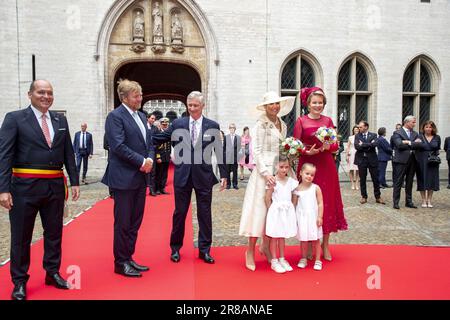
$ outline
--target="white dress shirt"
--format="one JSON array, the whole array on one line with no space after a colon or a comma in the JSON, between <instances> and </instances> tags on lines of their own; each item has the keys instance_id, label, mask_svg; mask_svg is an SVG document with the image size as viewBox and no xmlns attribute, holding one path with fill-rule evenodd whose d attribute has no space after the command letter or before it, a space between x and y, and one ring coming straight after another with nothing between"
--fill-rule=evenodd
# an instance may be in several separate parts
<instances>
[{"instance_id":1,"label":"white dress shirt","mask_svg":"<svg viewBox=\"0 0 450 320\"><path fill-rule=\"evenodd\" d=\"M45 117L46 115L46 121L49 129L51 140L52 141L54 140L54 136L55 134L51 119L49 115L49 113L47 110ZM42 117L43 113L31 105L31 108L36 117L37 120L42 130Z\"/></svg>"}]
</instances>

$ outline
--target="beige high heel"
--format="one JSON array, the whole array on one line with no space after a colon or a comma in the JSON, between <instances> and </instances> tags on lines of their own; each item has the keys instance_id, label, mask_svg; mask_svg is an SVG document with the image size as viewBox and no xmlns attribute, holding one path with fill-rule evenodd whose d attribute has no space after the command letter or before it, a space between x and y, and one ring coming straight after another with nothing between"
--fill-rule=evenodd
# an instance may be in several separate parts
<instances>
[{"instance_id":1,"label":"beige high heel","mask_svg":"<svg viewBox=\"0 0 450 320\"><path fill-rule=\"evenodd\" d=\"M245 262L246 268L252 271L255 271L256 268L254 258L251 254L250 256L248 251L245 251Z\"/></svg>"},{"instance_id":2,"label":"beige high heel","mask_svg":"<svg viewBox=\"0 0 450 320\"><path fill-rule=\"evenodd\" d=\"M323 258L328 261L332 261L332 257L328 249L326 252L324 249L323 243L321 246L323 255Z\"/></svg>"}]
</instances>

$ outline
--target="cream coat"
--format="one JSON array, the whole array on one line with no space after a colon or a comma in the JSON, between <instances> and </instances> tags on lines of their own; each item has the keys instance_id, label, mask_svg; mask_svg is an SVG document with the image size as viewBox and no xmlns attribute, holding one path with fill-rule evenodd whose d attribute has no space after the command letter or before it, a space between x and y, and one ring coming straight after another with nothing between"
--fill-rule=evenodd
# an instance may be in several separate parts
<instances>
[{"instance_id":1,"label":"cream coat","mask_svg":"<svg viewBox=\"0 0 450 320\"><path fill-rule=\"evenodd\" d=\"M239 235L250 237L262 237L265 233L265 225L267 210L265 203L266 183L263 175L273 175L275 167L274 162L279 154L279 147L281 140L286 139L287 128L285 123L280 118L282 129L281 133L276 127L274 123L268 119L264 113L257 121L255 128L252 130L253 134L253 150L254 160L256 164L256 169L252 171L246 190L244 199L240 225Z\"/></svg>"}]
</instances>

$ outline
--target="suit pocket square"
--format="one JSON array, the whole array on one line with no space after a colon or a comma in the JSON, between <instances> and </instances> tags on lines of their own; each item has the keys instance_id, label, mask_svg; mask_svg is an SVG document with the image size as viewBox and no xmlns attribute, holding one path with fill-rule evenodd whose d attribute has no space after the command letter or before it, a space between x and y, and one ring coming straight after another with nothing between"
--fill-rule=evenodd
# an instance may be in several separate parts
<instances>
[{"instance_id":1,"label":"suit pocket square","mask_svg":"<svg viewBox=\"0 0 450 320\"><path fill-rule=\"evenodd\" d=\"M65 128L60 128L57 130L61 131L65 131L67 129Z\"/></svg>"},{"instance_id":2,"label":"suit pocket square","mask_svg":"<svg viewBox=\"0 0 450 320\"><path fill-rule=\"evenodd\" d=\"M205 134L202 136L205 138L211 138L212 136L213 135Z\"/></svg>"}]
</instances>

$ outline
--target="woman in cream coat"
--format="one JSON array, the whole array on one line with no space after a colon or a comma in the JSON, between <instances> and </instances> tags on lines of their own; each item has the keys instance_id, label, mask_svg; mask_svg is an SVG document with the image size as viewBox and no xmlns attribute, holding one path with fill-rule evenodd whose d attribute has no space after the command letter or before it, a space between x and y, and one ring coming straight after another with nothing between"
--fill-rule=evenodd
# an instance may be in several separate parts
<instances>
[{"instance_id":1,"label":"woman in cream coat","mask_svg":"<svg viewBox=\"0 0 450 320\"><path fill-rule=\"evenodd\" d=\"M265 227L267 208L264 201L266 190L266 185L275 185L274 168L275 162L279 154L279 147L281 140L286 139L287 128L281 117L288 114L291 110L295 101L295 97L280 97L274 92L269 92L264 95L263 102L257 106L257 109L264 112L258 119L255 127L253 141L253 154L256 165L256 170L253 170L246 189L243 205L239 234L248 237L248 247L245 255L246 267L253 272L256 269L254 256L257 239L261 237L263 238L259 251L266 256L269 261L271 260L269 248L269 241L265 234Z\"/></svg>"}]
</instances>

